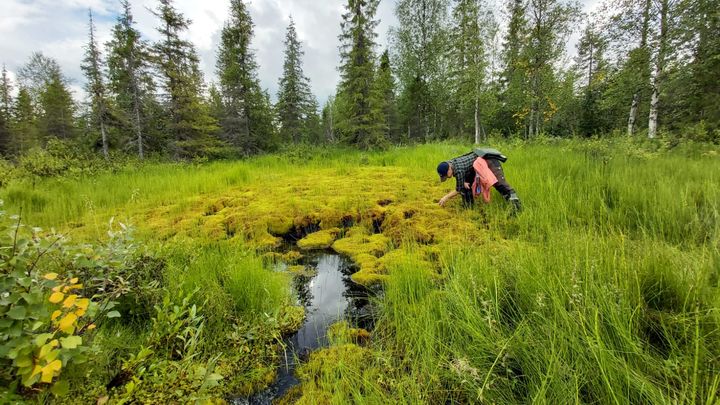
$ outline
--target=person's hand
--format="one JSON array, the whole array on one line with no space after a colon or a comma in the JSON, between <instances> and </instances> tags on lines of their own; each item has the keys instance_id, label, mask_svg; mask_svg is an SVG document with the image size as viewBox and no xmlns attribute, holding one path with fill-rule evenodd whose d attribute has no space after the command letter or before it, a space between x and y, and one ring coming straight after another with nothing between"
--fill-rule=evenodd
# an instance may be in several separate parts
<instances>
[{"instance_id":1,"label":"person's hand","mask_svg":"<svg viewBox=\"0 0 720 405\"><path fill-rule=\"evenodd\" d=\"M447 200L445 197L443 197L439 200L439 204L442 208L446 204Z\"/></svg>"},{"instance_id":2,"label":"person's hand","mask_svg":"<svg viewBox=\"0 0 720 405\"><path fill-rule=\"evenodd\" d=\"M470 189L471 186L470 183L466 182L464 184L464 188L466 189Z\"/></svg>"}]
</instances>

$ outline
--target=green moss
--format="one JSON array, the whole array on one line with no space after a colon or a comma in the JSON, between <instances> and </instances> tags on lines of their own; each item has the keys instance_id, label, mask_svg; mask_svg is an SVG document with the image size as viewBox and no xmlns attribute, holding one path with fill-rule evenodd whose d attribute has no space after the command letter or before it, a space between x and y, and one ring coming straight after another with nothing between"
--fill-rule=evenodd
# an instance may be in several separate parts
<instances>
[{"instance_id":1,"label":"green moss","mask_svg":"<svg viewBox=\"0 0 720 405\"><path fill-rule=\"evenodd\" d=\"M305 309L301 306L286 306L281 312L278 318L278 320L280 327L280 332L284 335L289 335L299 330L303 323L305 318Z\"/></svg>"},{"instance_id":2,"label":"green moss","mask_svg":"<svg viewBox=\"0 0 720 405\"><path fill-rule=\"evenodd\" d=\"M329 248L335 240L340 232L340 228L330 228L330 229L318 231L310 234L296 243L298 247L304 250L320 250Z\"/></svg>"}]
</instances>

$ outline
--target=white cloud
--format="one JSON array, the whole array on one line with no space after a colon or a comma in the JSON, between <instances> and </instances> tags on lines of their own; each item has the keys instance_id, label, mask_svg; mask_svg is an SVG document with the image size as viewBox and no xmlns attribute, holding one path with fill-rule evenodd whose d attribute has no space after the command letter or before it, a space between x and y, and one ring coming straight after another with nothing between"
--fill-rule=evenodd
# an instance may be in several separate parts
<instances>
[{"instance_id":1,"label":"white cloud","mask_svg":"<svg viewBox=\"0 0 720 405\"><path fill-rule=\"evenodd\" d=\"M95 16L99 40L103 43L109 39L110 31L120 7L117 0L3 0L3 12L0 17L0 63L5 63L10 71L14 72L25 63L33 51L39 51L58 60L64 72L73 82L73 90L81 88L84 81L80 67L87 35L87 10L91 7ZM289 15L293 16L305 52L304 69L321 104L334 91L340 75L337 71L339 26L345 0L251 0L248 4L255 26L255 36L252 43L260 67L259 76L262 86L268 89L273 97L277 91L277 83L282 70L284 37ZM220 31L228 16L229 0L176 0L175 5L192 23L186 37L194 43L201 59L201 67L208 81L215 79L215 61ZM145 38L152 41L159 39L156 31L157 19L149 12L157 6L156 0L130 0L139 28ZM383 0L380 4L377 17L380 21L378 32L379 51L387 46L387 35L389 27L397 22L394 16L394 0ZM596 8L601 0L583 0L585 8ZM78 89L76 95L83 95Z\"/></svg>"}]
</instances>

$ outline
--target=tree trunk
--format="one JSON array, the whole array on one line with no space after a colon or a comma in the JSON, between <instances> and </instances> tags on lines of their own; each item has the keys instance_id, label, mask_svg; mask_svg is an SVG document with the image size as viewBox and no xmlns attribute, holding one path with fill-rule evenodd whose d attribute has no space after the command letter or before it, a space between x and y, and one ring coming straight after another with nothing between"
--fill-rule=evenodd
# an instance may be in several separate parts
<instances>
[{"instance_id":1,"label":"tree trunk","mask_svg":"<svg viewBox=\"0 0 720 405\"><path fill-rule=\"evenodd\" d=\"M475 145L480 144L480 133L479 126L480 128L479 111L479 101L477 97L475 99L474 117L475 129Z\"/></svg>"},{"instance_id":2,"label":"tree trunk","mask_svg":"<svg viewBox=\"0 0 720 405\"><path fill-rule=\"evenodd\" d=\"M637 113L639 105L640 95L640 85L636 84L637 87L633 95L628 123L628 136L632 136L634 132L634 128L637 117ZM647 40L649 28L650 12L651 0L645 0L643 15L643 20L640 49L644 50L647 46Z\"/></svg>"},{"instance_id":3,"label":"tree trunk","mask_svg":"<svg viewBox=\"0 0 720 405\"><path fill-rule=\"evenodd\" d=\"M136 94L133 108L134 110L134 124L136 135L137 142L138 146L139 159L144 161L144 155L143 140L141 128L140 123L140 116L139 107L137 99L137 95Z\"/></svg>"},{"instance_id":4,"label":"tree trunk","mask_svg":"<svg viewBox=\"0 0 720 405\"><path fill-rule=\"evenodd\" d=\"M660 32L659 45L652 86L652 93L649 116L648 129L648 139L654 139L657 134L658 111L659 105L659 88L661 85L665 62L667 47L667 26L668 0L661 0Z\"/></svg>"},{"instance_id":5,"label":"tree trunk","mask_svg":"<svg viewBox=\"0 0 720 405\"><path fill-rule=\"evenodd\" d=\"M633 96L629 115L627 131L627 136L632 136L634 132L634 128L637 115L637 111L639 106L639 93L640 92L636 91Z\"/></svg>"},{"instance_id":6,"label":"tree trunk","mask_svg":"<svg viewBox=\"0 0 720 405\"><path fill-rule=\"evenodd\" d=\"M106 160L110 159L109 158L108 142L107 137L104 120L102 117L100 121L100 125L102 140L103 154Z\"/></svg>"}]
</instances>

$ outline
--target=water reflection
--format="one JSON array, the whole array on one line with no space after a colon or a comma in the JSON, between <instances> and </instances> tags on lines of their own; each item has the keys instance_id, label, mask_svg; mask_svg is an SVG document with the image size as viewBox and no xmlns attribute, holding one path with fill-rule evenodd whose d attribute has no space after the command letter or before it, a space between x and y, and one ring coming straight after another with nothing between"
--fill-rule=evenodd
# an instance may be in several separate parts
<instances>
[{"instance_id":1,"label":"water reflection","mask_svg":"<svg viewBox=\"0 0 720 405\"><path fill-rule=\"evenodd\" d=\"M280 397L291 387L299 383L294 374L297 360L305 360L310 352L327 344L327 329L334 323L346 318L353 326L371 329L373 316L369 302L369 291L351 280L350 276L354 270L351 263L343 257L336 254L323 253L305 259L303 264L316 268L317 274L312 277L300 276L296 277L294 285L299 302L306 307L306 320L300 330L285 341L286 346L283 363L279 369L276 382L266 390L252 397L234 400L234 404L247 404L262 405L271 404L272 400Z\"/></svg>"}]
</instances>

